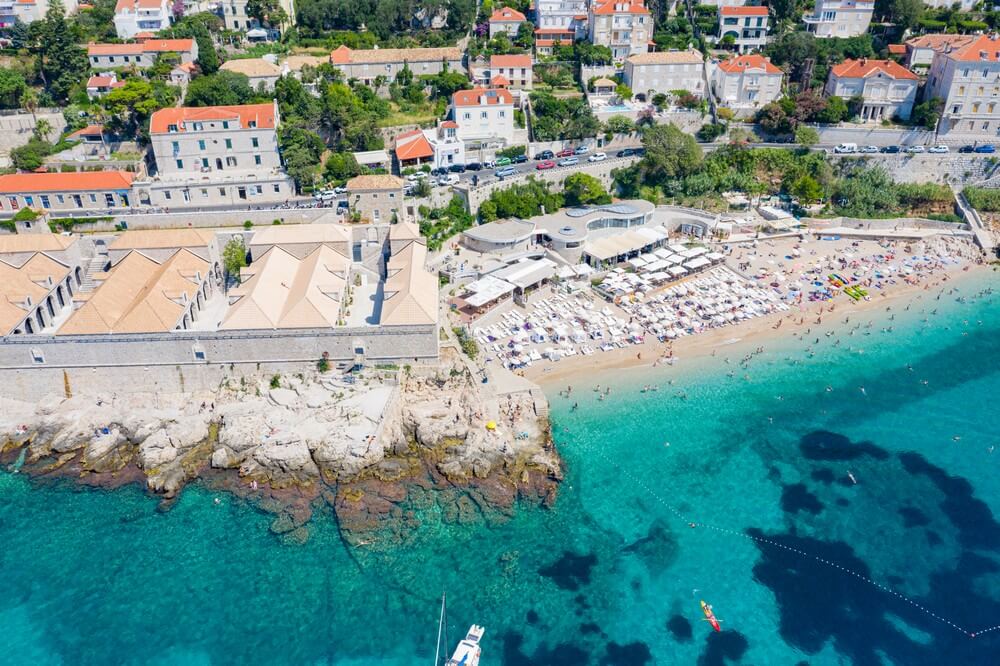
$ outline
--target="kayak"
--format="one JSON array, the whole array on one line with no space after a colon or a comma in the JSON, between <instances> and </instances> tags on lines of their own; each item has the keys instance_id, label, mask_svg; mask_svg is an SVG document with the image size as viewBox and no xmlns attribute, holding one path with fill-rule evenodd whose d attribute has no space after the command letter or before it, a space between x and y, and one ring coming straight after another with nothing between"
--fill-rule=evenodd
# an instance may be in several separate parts
<instances>
[{"instance_id":1,"label":"kayak","mask_svg":"<svg viewBox=\"0 0 1000 666\"><path fill-rule=\"evenodd\" d=\"M708 621L716 632L721 632L721 628L719 622L713 614L712 607L702 600L700 604L706 620Z\"/></svg>"}]
</instances>

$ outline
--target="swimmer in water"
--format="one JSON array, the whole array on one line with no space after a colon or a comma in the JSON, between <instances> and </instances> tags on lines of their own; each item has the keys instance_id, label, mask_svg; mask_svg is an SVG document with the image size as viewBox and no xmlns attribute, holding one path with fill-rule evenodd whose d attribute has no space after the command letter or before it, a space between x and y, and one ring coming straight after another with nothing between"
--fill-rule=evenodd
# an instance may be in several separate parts
<instances>
[{"instance_id":1,"label":"swimmer in water","mask_svg":"<svg viewBox=\"0 0 1000 666\"><path fill-rule=\"evenodd\" d=\"M864 386L860 386L859 388L860 392L864 395L866 395L866 390Z\"/></svg>"}]
</instances>

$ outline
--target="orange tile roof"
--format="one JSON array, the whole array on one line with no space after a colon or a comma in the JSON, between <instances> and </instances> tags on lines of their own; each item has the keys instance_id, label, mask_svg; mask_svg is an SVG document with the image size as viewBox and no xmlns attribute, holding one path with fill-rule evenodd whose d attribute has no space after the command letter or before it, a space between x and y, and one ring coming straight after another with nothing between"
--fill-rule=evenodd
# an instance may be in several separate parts
<instances>
[{"instance_id":1,"label":"orange tile roof","mask_svg":"<svg viewBox=\"0 0 1000 666\"><path fill-rule=\"evenodd\" d=\"M535 29L534 35L561 35L568 36L571 40L574 34L572 31L564 29L558 28L547 28L541 29Z\"/></svg>"},{"instance_id":2,"label":"orange tile roof","mask_svg":"<svg viewBox=\"0 0 1000 666\"><path fill-rule=\"evenodd\" d=\"M901 55L906 53L906 44L888 44L888 53L896 55Z\"/></svg>"},{"instance_id":3,"label":"orange tile roof","mask_svg":"<svg viewBox=\"0 0 1000 666\"><path fill-rule=\"evenodd\" d=\"M728 73L734 73L741 72L751 69L762 69L765 73L772 74L781 74L783 71L776 66L767 58L758 54L748 54L731 58L718 64L718 68L722 71Z\"/></svg>"},{"instance_id":4,"label":"orange tile roof","mask_svg":"<svg viewBox=\"0 0 1000 666\"><path fill-rule=\"evenodd\" d=\"M489 22L502 22L506 21L510 22L517 21L525 21L526 19L525 15L518 11L508 7L504 7L494 11L489 20Z\"/></svg>"},{"instance_id":5,"label":"orange tile roof","mask_svg":"<svg viewBox=\"0 0 1000 666\"><path fill-rule=\"evenodd\" d=\"M987 35L981 35L973 41L952 51L951 53L946 53L947 57L966 62L974 62L989 61L996 62L1000 61L1000 37Z\"/></svg>"},{"instance_id":6,"label":"orange tile roof","mask_svg":"<svg viewBox=\"0 0 1000 666\"><path fill-rule=\"evenodd\" d=\"M102 125L93 124L85 127L70 134L67 138L72 139L88 136L94 136L99 137L103 135L104 129Z\"/></svg>"},{"instance_id":7,"label":"orange tile roof","mask_svg":"<svg viewBox=\"0 0 1000 666\"><path fill-rule=\"evenodd\" d=\"M96 75L89 78L87 84L87 88L93 88L110 87L116 80L116 78L109 76L104 76Z\"/></svg>"},{"instance_id":8,"label":"orange tile roof","mask_svg":"<svg viewBox=\"0 0 1000 666\"><path fill-rule=\"evenodd\" d=\"M117 44L89 43L87 49L88 56L140 55L144 53L183 52L194 51L195 39L148 39L138 43Z\"/></svg>"},{"instance_id":9,"label":"orange tile roof","mask_svg":"<svg viewBox=\"0 0 1000 666\"><path fill-rule=\"evenodd\" d=\"M485 105L513 104L513 98L510 92L504 89L489 89L477 88L475 89L459 91L453 94L452 101L453 106L457 107L466 106L478 106L482 105L481 98L485 97Z\"/></svg>"},{"instance_id":10,"label":"orange tile roof","mask_svg":"<svg viewBox=\"0 0 1000 666\"><path fill-rule=\"evenodd\" d=\"M768 16L768 8L760 6L726 6L720 8L719 13L724 16Z\"/></svg>"},{"instance_id":11,"label":"orange tile roof","mask_svg":"<svg viewBox=\"0 0 1000 666\"><path fill-rule=\"evenodd\" d=\"M370 174L357 176L347 181L346 185L347 191L368 190L402 189L404 185L403 179L395 176L383 174Z\"/></svg>"},{"instance_id":12,"label":"orange tile roof","mask_svg":"<svg viewBox=\"0 0 1000 666\"><path fill-rule=\"evenodd\" d=\"M162 0L118 0L115 9L116 13L120 11L129 10L136 10L140 8L145 9L157 9L163 6Z\"/></svg>"},{"instance_id":13,"label":"orange tile roof","mask_svg":"<svg viewBox=\"0 0 1000 666\"><path fill-rule=\"evenodd\" d=\"M498 75L493 77L491 81L491 85L497 88L502 88L510 85L510 81L502 75Z\"/></svg>"},{"instance_id":14,"label":"orange tile roof","mask_svg":"<svg viewBox=\"0 0 1000 666\"><path fill-rule=\"evenodd\" d=\"M38 192L95 191L118 190L126 190L131 188L133 177L131 173L119 171L105 171L101 172L53 173L11 174L0 176L0 194L28 194Z\"/></svg>"},{"instance_id":15,"label":"orange tile roof","mask_svg":"<svg viewBox=\"0 0 1000 666\"><path fill-rule=\"evenodd\" d=\"M524 54L522 55L493 55L490 59L490 64L491 68L498 67L511 67L532 68L532 59L530 55Z\"/></svg>"},{"instance_id":16,"label":"orange tile roof","mask_svg":"<svg viewBox=\"0 0 1000 666\"><path fill-rule=\"evenodd\" d=\"M918 76L904 67L892 60L883 60L861 59L859 60L846 60L831 69L832 74L839 78L865 78L874 74L881 72L894 79L901 79L918 80Z\"/></svg>"},{"instance_id":17,"label":"orange tile roof","mask_svg":"<svg viewBox=\"0 0 1000 666\"><path fill-rule=\"evenodd\" d=\"M434 152L433 148L421 130L416 129L396 136L394 142L394 150L399 161L433 157Z\"/></svg>"},{"instance_id":18,"label":"orange tile roof","mask_svg":"<svg viewBox=\"0 0 1000 666\"><path fill-rule=\"evenodd\" d=\"M454 121L450 120L446 120L442 122L438 125L442 128L458 128L458 124Z\"/></svg>"},{"instance_id":19,"label":"orange tile roof","mask_svg":"<svg viewBox=\"0 0 1000 666\"><path fill-rule=\"evenodd\" d=\"M248 129L250 121L256 121L256 128L273 129L278 125L274 105L270 103L259 104L230 106L194 107L172 107L161 109L152 115L150 121L150 134L167 133L171 125L176 125L178 131L185 131L184 123L189 122L219 120L238 120L242 129Z\"/></svg>"},{"instance_id":20,"label":"orange tile roof","mask_svg":"<svg viewBox=\"0 0 1000 666\"><path fill-rule=\"evenodd\" d=\"M641 0L606 0L602 2L598 0L597 5L592 12L596 15L627 14L644 14L648 15L650 13Z\"/></svg>"},{"instance_id":21,"label":"orange tile roof","mask_svg":"<svg viewBox=\"0 0 1000 666\"><path fill-rule=\"evenodd\" d=\"M329 60L331 64L380 64L402 62L425 62L462 61L462 51L455 47L425 48L381 49L353 50L344 45L342 45L330 53Z\"/></svg>"},{"instance_id":22,"label":"orange tile roof","mask_svg":"<svg viewBox=\"0 0 1000 666\"><path fill-rule=\"evenodd\" d=\"M928 48L936 50L940 50L950 45L954 48L960 47L972 42L975 38L974 36L953 34L932 34L930 35L922 35L906 40L905 45L910 48Z\"/></svg>"}]
</instances>

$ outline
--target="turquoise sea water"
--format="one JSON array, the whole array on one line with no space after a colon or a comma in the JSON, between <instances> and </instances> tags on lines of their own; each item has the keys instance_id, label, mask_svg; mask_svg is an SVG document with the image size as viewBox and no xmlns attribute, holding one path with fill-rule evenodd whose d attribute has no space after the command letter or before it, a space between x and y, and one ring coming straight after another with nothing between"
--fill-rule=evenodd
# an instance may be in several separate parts
<instances>
[{"instance_id":1,"label":"turquoise sea water","mask_svg":"<svg viewBox=\"0 0 1000 666\"><path fill-rule=\"evenodd\" d=\"M983 286L966 281L957 295L926 292L908 311L829 317L803 340L788 337L740 367L746 348L721 347L714 358L596 378L615 389L601 402L590 386L576 385L570 398L552 395L555 434L568 471L555 509L524 508L508 523L467 526L442 525L428 509L417 514L425 524L414 542L382 551L346 550L329 515L315 519L306 545L288 545L268 531L269 518L244 502L191 487L166 514L139 490L99 491L36 484L20 475L0 474L0 664L431 664L441 592L448 591L450 646L472 622L486 625L484 664L997 664L1000 630L972 638L967 634L1000 624L1000 451L1000 410L1000 296L957 302ZM712 603L725 631L715 635L701 618L699 599ZM660 390L641 394L640 387L653 382ZM871 328L850 329L877 317Z\"/></svg>"}]
</instances>

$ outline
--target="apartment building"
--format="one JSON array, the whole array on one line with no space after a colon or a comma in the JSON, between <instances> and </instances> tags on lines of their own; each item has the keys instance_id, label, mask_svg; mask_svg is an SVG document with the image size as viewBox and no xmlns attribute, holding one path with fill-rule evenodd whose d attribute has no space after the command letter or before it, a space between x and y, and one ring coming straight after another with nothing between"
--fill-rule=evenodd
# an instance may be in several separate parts
<instances>
[{"instance_id":1,"label":"apartment building","mask_svg":"<svg viewBox=\"0 0 1000 666\"><path fill-rule=\"evenodd\" d=\"M508 7L503 7L494 11L489 19L489 36L491 39L500 34L505 34L512 39L518 34L521 25L527 20L524 14L518 11Z\"/></svg>"},{"instance_id":2,"label":"apartment building","mask_svg":"<svg viewBox=\"0 0 1000 666\"><path fill-rule=\"evenodd\" d=\"M814 33L817 37L826 38L832 37L845 38L864 34L868 31L874 9L874 0L816 0L813 11L803 17L808 31Z\"/></svg>"},{"instance_id":3,"label":"apartment building","mask_svg":"<svg viewBox=\"0 0 1000 666\"><path fill-rule=\"evenodd\" d=\"M90 43L87 48L88 58L92 69L113 69L131 66L141 68L151 67L155 62L157 57L163 53L174 52L179 55L182 63L194 63L198 57L197 42L193 39L144 39L138 42L122 44Z\"/></svg>"},{"instance_id":4,"label":"apartment building","mask_svg":"<svg viewBox=\"0 0 1000 666\"><path fill-rule=\"evenodd\" d=\"M150 118L150 141L157 168L155 177L136 186L153 206L175 207L228 204L249 205L282 202L295 194L293 181L283 171L276 135L280 120L276 102L263 104L190 108L174 107L158 110Z\"/></svg>"},{"instance_id":5,"label":"apartment building","mask_svg":"<svg viewBox=\"0 0 1000 666\"><path fill-rule=\"evenodd\" d=\"M930 69L935 53L949 48L956 49L966 45L974 41L977 37L973 35L943 34L933 34L914 37L905 41L905 61L908 68L915 71Z\"/></svg>"},{"instance_id":6,"label":"apartment building","mask_svg":"<svg viewBox=\"0 0 1000 666\"><path fill-rule=\"evenodd\" d=\"M491 55L488 72L488 80L484 81L487 86L500 87L505 87L515 90L531 90L533 82L533 72L532 59L530 55Z\"/></svg>"},{"instance_id":7,"label":"apartment building","mask_svg":"<svg viewBox=\"0 0 1000 666\"><path fill-rule=\"evenodd\" d=\"M682 51L671 51L647 53L632 55L625 59L624 70L625 83L632 89L634 94L648 101L655 93L668 93L675 90L685 90L697 96L705 96L705 87L703 73L703 56L699 51L692 49Z\"/></svg>"},{"instance_id":8,"label":"apartment building","mask_svg":"<svg viewBox=\"0 0 1000 666\"><path fill-rule=\"evenodd\" d=\"M247 0L223 0L217 4L226 30L245 31L259 27L258 22L247 14ZM279 0L280 7L284 9L290 24L294 24L296 13L294 0Z\"/></svg>"},{"instance_id":9,"label":"apartment building","mask_svg":"<svg viewBox=\"0 0 1000 666\"><path fill-rule=\"evenodd\" d=\"M536 29L534 33L534 46L536 55L551 55L556 46L572 46L577 37L577 30L574 28L547 28L545 29Z\"/></svg>"},{"instance_id":10,"label":"apartment building","mask_svg":"<svg viewBox=\"0 0 1000 666\"><path fill-rule=\"evenodd\" d=\"M0 28L11 28L17 21L26 25L44 18L49 6L48 0L0 0ZM67 15L76 13L78 6L77 0L66 0L63 4Z\"/></svg>"},{"instance_id":11,"label":"apartment building","mask_svg":"<svg viewBox=\"0 0 1000 666\"><path fill-rule=\"evenodd\" d=\"M342 45L330 54L329 62L343 73L345 79L356 79L371 87L377 78L382 77L388 82L394 80L397 74L407 66L415 76L438 74L446 68L452 71L464 72L462 51L458 47L354 50Z\"/></svg>"},{"instance_id":12,"label":"apartment building","mask_svg":"<svg viewBox=\"0 0 1000 666\"><path fill-rule=\"evenodd\" d=\"M511 144L514 133L514 104L512 94L507 89L487 88L457 91L453 94L449 114L451 119L458 125L456 133L457 137L465 142L500 141Z\"/></svg>"},{"instance_id":13,"label":"apartment building","mask_svg":"<svg viewBox=\"0 0 1000 666\"><path fill-rule=\"evenodd\" d=\"M718 21L718 33L722 41L731 36L738 53L744 53L763 49L766 44L767 39L769 15L768 8L763 6L725 6L719 8Z\"/></svg>"},{"instance_id":14,"label":"apartment building","mask_svg":"<svg viewBox=\"0 0 1000 666\"><path fill-rule=\"evenodd\" d=\"M91 212L133 206L132 189L133 177L131 173L119 171L9 174L0 176L0 211L15 212L22 208L28 207L60 212L66 211Z\"/></svg>"},{"instance_id":15,"label":"apartment building","mask_svg":"<svg viewBox=\"0 0 1000 666\"><path fill-rule=\"evenodd\" d=\"M352 213L360 216L362 222L377 224L392 222L394 217L399 221L403 221L405 214L403 203L403 179L390 175L362 175L350 179L346 184L349 206Z\"/></svg>"},{"instance_id":16,"label":"apartment building","mask_svg":"<svg viewBox=\"0 0 1000 666\"><path fill-rule=\"evenodd\" d=\"M916 75L892 60L863 59L857 60L847 60L831 68L824 92L826 96L836 96L846 99L858 96L864 99L859 115L863 122L877 122L894 118L909 119L916 98L919 80Z\"/></svg>"},{"instance_id":17,"label":"apartment building","mask_svg":"<svg viewBox=\"0 0 1000 666\"><path fill-rule=\"evenodd\" d=\"M616 60L623 60L630 55L648 52L653 33L653 21L651 13L644 4L644 0L593 0L590 4L588 12L588 28L590 42L596 45L608 47Z\"/></svg>"},{"instance_id":18,"label":"apartment building","mask_svg":"<svg viewBox=\"0 0 1000 666\"><path fill-rule=\"evenodd\" d=\"M570 43L576 38L582 38L586 33L586 23L588 16L587 0L535 0L535 18L536 36L539 31L565 31L572 35Z\"/></svg>"},{"instance_id":19,"label":"apartment building","mask_svg":"<svg viewBox=\"0 0 1000 666\"><path fill-rule=\"evenodd\" d=\"M934 54L924 93L924 99L938 98L944 100L944 107L938 129L939 134L968 135L972 138L989 140L1000 135L1000 37L993 35L979 35L973 41L958 47L947 46Z\"/></svg>"},{"instance_id":20,"label":"apartment building","mask_svg":"<svg viewBox=\"0 0 1000 666\"><path fill-rule=\"evenodd\" d=\"M743 54L718 63L713 71L712 80L713 93L720 104L733 109L756 109L780 97L783 78L783 72L767 58L758 54Z\"/></svg>"},{"instance_id":21,"label":"apartment building","mask_svg":"<svg viewBox=\"0 0 1000 666\"><path fill-rule=\"evenodd\" d=\"M138 33L149 32L154 33L170 27L173 17L170 0L118 0L115 9L113 20L118 37L122 39L133 39Z\"/></svg>"},{"instance_id":22,"label":"apartment building","mask_svg":"<svg viewBox=\"0 0 1000 666\"><path fill-rule=\"evenodd\" d=\"M454 164L465 164L465 142L458 137L458 124L452 120L441 121L435 129L415 129L396 136L394 140L394 152L398 165L402 168L424 164L431 164L433 168L449 167Z\"/></svg>"}]
</instances>

